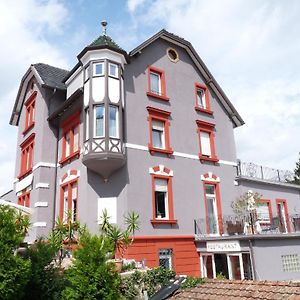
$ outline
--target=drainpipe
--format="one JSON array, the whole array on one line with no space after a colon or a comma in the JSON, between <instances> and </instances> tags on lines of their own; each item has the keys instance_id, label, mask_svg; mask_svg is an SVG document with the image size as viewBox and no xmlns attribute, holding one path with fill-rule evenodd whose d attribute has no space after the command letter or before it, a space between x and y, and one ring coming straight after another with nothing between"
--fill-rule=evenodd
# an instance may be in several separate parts
<instances>
[{"instance_id":1,"label":"drainpipe","mask_svg":"<svg viewBox=\"0 0 300 300\"><path fill-rule=\"evenodd\" d=\"M250 254L251 262L251 267L253 276L253 280L257 280L256 271L254 256L254 254L252 240L249 239L248 241L249 241Z\"/></svg>"}]
</instances>

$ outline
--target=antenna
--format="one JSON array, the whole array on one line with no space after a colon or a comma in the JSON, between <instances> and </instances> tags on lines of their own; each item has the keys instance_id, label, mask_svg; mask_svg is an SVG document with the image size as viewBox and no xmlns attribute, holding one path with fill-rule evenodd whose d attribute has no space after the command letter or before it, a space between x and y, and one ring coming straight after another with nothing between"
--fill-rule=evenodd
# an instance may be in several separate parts
<instances>
[{"instance_id":1,"label":"antenna","mask_svg":"<svg viewBox=\"0 0 300 300\"><path fill-rule=\"evenodd\" d=\"M106 20L103 20L101 23L101 24L103 28L103 35L106 36L106 28L107 24L108 24Z\"/></svg>"}]
</instances>

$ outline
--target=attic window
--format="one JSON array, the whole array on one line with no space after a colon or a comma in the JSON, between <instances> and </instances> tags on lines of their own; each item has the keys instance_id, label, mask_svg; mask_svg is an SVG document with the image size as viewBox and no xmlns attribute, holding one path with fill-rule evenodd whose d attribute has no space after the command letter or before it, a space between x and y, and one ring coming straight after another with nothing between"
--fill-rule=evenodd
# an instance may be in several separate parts
<instances>
[{"instance_id":1,"label":"attic window","mask_svg":"<svg viewBox=\"0 0 300 300\"><path fill-rule=\"evenodd\" d=\"M176 50L172 48L168 48L167 51L168 58L173 62L178 62L179 60L179 56Z\"/></svg>"}]
</instances>

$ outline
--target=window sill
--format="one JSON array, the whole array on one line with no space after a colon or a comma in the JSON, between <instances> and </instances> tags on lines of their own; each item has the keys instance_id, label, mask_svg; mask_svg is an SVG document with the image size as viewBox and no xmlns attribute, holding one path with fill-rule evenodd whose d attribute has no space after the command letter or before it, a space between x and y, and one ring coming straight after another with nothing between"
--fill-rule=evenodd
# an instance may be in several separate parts
<instances>
[{"instance_id":1,"label":"window sill","mask_svg":"<svg viewBox=\"0 0 300 300\"><path fill-rule=\"evenodd\" d=\"M35 123L36 122L32 122L28 127L23 130L22 134L25 135L27 133L34 127Z\"/></svg>"},{"instance_id":2,"label":"window sill","mask_svg":"<svg viewBox=\"0 0 300 300\"><path fill-rule=\"evenodd\" d=\"M147 92L147 96L159 99L164 101L168 101L171 99L167 97L168 96L156 94L151 92Z\"/></svg>"},{"instance_id":3,"label":"window sill","mask_svg":"<svg viewBox=\"0 0 300 300\"><path fill-rule=\"evenodd\" d=\"M171 224L169 225L177 224L177 220L171 219L152 219L149 221L153 224L151 225L160 224Z\"/></svg>"},{"instance_id":4,"label":"window sill","mask_svg":"<svg viewBox=\"0 0 300 300\"><path fill-rule=\"evenodd\" d=\"M212 157L204 156L200 154L199 153L199 158L201 162L203 161L207 161L216 163L220 160L216 157Z\"/></svg>"},{"instance_id":5,"label":"window sill","mask_svg":"<svg viewBox=\"0 0 300 300\"><path fill-rule=\"evenodd\" d=\"M67 157L63 158L59 161L59 164L62 166L67 163L69 163L72 161L70 160L77 159L78 159L80 155L80 149L78 150Z\"/></svg>"},{"instance_id":6,"label":"window sill","mask_svg":"<svg viewBox=\"0 0 300 300\"><path fill-rule=\"evenodd\" d=\"M206 114L213 115L213 111L203 108L196 106L195 105L195 110L199 112L206 113Z\"/></svg>"},{"instance_id":7,"label":"window sill","mask_svg":"<svg viewBox=\"0 0 300 300\"><path fill-rule=\"evenodd\" d=\"M169 157L172 153L173 154L174 151L170 148L171 149L162 149L153 147L150 145L148 145L148 148L151 155L154 153L158 153L167 154Z\"/></svg>"},{"instance_id":8,"label":"window sill","mask_svg":"<svg viewBox=\"0 0 300 300\"><path fill-rule=\"evenodd\" d=\"M20 180L22 179L31 173L32 173L32 168L30 168L30 169L22 173L21 172L17 178Z\"/></svg>"}]
</instances>

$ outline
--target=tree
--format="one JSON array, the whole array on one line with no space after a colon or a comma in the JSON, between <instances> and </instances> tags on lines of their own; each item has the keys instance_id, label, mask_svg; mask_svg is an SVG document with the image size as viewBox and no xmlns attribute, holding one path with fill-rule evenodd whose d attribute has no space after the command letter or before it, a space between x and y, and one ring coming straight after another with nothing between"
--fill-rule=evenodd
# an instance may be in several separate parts
<instances>
[{"instance_id":1,"label":"tree","mask_svg":"<svg viewBox=\"0 0 300 300\"><path fill-rule=\"evenodd\" d=\"M295 184L300 184L300 151L299 153L299 160L296 164L296 167L294 171L294 180L291 182Z\"/></svg>"},{"instance_id":2,"label":"tree","mask_svg":"<svg viewBox=\"0 0 300 300\"><path fill-rule=\"evenodd\" d=\"M80 237L79 240L78 248L75 252L75 256L74 265L65 271L65 277L67 285L62 294L62 299L96 299L113 300L121 298L120 291L120 278L115 269L114 264L107 262L107 253L112 252L112 247L111 240L102 234L100 236L92 235L86 230Z\"/></svg>"},{"instance_id":3,"label":"tree","mask_svg":"<svg viewBox=\"0 0 300 300\"><path fill-rule=\"evenodd\" d=\"M26 260L21 257L14 255L15 251L20 245L24 238L28 228L29 222L29 217L21 214L15 209L8 206L4 206L0 205L0 282L0 294L2 299L22 299L24 292L24 288L29 280L30 276L30 261Z\"/></svg>"}]
</instances>

